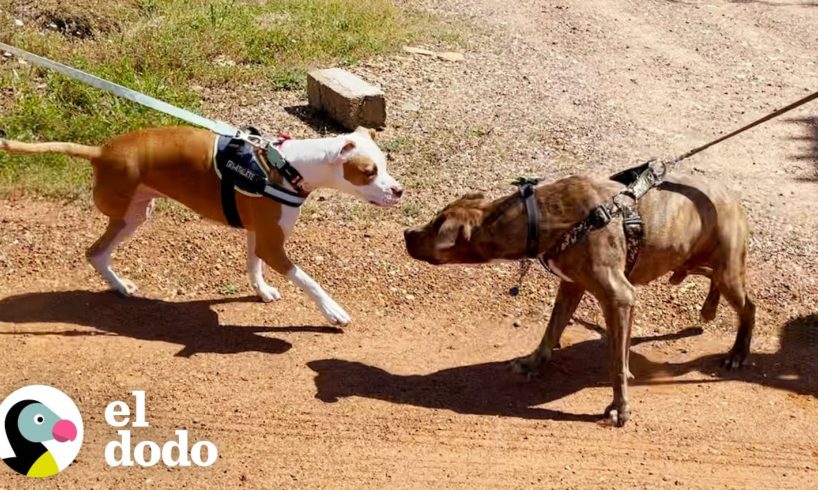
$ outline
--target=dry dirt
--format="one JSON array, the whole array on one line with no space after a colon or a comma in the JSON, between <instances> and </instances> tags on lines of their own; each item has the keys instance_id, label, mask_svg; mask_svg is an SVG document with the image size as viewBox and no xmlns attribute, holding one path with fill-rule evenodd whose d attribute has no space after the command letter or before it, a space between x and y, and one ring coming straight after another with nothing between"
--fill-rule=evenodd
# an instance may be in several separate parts
<instances>
[{"instance_id":1,"label":"dry dirt","mask_svg":"<svg viewBox=\"0 0 818 490\"><path fill-rule=\"evenodd\" d=\"M428 219L439 206L468 189L505 194L511 177L534 173L554 178L576 172L609 173L651 156L673 156L818 88L818 6L812 2L553 1L434 0L423 5L456 25L471 24L463 63L406 54L375 60L354 70L384 86L390 100L390 125L381 138L392 154L392 170L408 186L408 201L398 210L373 209L332 192L321 192L307 207L289 247L293 256L351 312L355 322L344 330L328 327L306 297L281 279L268 276L285 298L267 306L252 299L244 277L242 236L173 209L161 213L116 255L116 267L141 287L143 299L121 299L106 292L82 253L102 230L104 221L86 202L58 203L23 197L0 202L0 330L5 348L0 359L0 393L34 382L58 386L74 397L85 417L86 441L72 468L38 488L210 487L231 488L399 486L403 487L747 487L790 488L818 486L818 274L815 200L818 174L818 108L815 104L689 160L683 169L728 182L742 198L753 224L749 272L760 315L752 355L742 372L726 374L717 365L733 338L736 319L723 305L715 322L702 326L696 316L707 289L696 279L673 289L659 283L640 290L633 356L632 422L618 431L595 423L612 395L607 381L605 344L597 333L578 324L568 327L565 344L541 379L527 381L508 372L507 361L532 350L542 333L557 283L542 271L531 273L519 298L504 294L514 279L514 267L433 268L411 261L401 249L401 227ZM211 439L220 448L220 460L207 470L113 469L104 466L103 447L116 434L103 420L104 406L136 389L147 390L149 429L135 430L136 439L168 440L176 428L189 428L193 439ZM303 121L303 94L266 94L248 91L209 94L207 111L212 117L310 136L317 130ZM602 321L591 300L586 300L577 316L591 324ZM2 470L0 487L22 488L22 479Z\"/></svg>"}]
</instances>

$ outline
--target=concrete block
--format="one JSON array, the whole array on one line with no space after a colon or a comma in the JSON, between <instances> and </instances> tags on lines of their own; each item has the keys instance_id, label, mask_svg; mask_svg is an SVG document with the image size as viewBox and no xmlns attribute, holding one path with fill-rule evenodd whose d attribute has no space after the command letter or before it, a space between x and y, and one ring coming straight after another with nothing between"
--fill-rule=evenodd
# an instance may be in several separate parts
<instances>
[{"instance_id":1,"label":"concrete block","mask_svg":"<svg viewBox=\"0 0 818 490\"><path fill-rule=\"evenodd\" d=\"M308 75L308 82L307 86L309 105L316 110L324 112L343 127L352 130L359 126L363 126L371 128L381 128L385 126L386 118L386 103L384 95L380 88L341 68L332 68L311 71Z\"/></svg>"}]
</instances>

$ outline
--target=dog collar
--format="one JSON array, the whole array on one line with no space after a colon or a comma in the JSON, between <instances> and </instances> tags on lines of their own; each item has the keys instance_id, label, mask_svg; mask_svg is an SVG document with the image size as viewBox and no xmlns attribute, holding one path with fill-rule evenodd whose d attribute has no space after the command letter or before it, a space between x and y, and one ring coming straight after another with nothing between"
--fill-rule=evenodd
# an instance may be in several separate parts
<instances>
[{"instance_id":1,"label":"dog collar","mask_svg":"<svg viewBox=\"0 0 818 490\"><path fill-rule=\"evenodd\" d=\"M520 195L523 201L527 217L527 243L526 250L528 258L536 258L539 254L539 223L540 221L539 208L536 201L535 191L535 187L541 180L537 178L533 178L521 177L512 183L518 186Z\"/></svg>"},{"instance_id":2,"label":"dog collar","mask_svg":"<svg viewBox=\"0 0 818 490\"><path fill-rule=\"evenodd\" d=\"M292 187L293 191L277 184L272 182L266 182L264 195L289 206L296 207L300 206L311 192L304 188L304 180L300 172L287 161L280 148L287 141L293 139L289 133L282 131L277 132L278 140L270 141L264 138L259 130L251 126L247 126L240 129L235 138L246 142L255 147L257 157L265 162L270 168L274 168L287 182ZM298 198L293 201L293 197Z\"/></svg>"},{"instance_id":3,"label":"dog collar","mask_svg":"<svg viewBox=\"0 0 818 490\"><path fill-rule=\"evenodd\" d=\"M288 162L279 148L288 139L292 138L284 138L273 144L269 144L263 154L267 164L272 168L275 168L290 185L293 189L296 195L302 198L302 203L311 193L304 188L304 179L300 172ZM276 184L271 183L269 185L282 188Z\"/></svg>"}]
</instances>

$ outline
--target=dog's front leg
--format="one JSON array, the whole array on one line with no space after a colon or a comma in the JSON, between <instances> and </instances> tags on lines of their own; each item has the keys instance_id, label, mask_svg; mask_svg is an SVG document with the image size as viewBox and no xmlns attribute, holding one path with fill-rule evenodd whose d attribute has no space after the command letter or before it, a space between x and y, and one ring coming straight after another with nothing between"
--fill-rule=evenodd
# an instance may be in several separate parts
<instances>
[{"instance_id":1,"label":"dog's front leg","mask_svg":"<svg viewBox=\"0 0 818 490\"><path fill-rule=\"evenodd\" d=\"M274 233L259 231L255 249L258 256L272 268L289 279L309 296L317 305L323 314L331 324L345 325L351 322L349 315L323 290L319 284L297 266L290 261L283 247L283 240Z\"/></svg>"},{"instance_id":2,"label":"dog's front leg","mask_svg":"<svg viewBox=\"0 0 818 490\"><path fill-rule=\"evenodd\" d=\"M287 277L297 286L308 294L312 300L316 303L326 318L333 324L345 325L351 322L350 316L322 289L320 285L296 265L293 265L292 269L287 273Z\"/></svg>"},{"instance_id":3,"label":"dog's front leg","mask_svg":"<svg viewBox=\"0 0 818 490\"><path fill-rule=\"evenodd\" d=\"M545 333L537 349L530 355L512 361L512 367L515 372L532 376L536 374L543 362L550 360L553 349L558 348L561 336L576 310L585 291L575 283L564 280L560 282L551 316Z\"/></svg>"},{"instance_id":4,"label":"dog's front leg","mask_svg":"<svg viewBox=\"0 0 818 490\"><path fill-rule=\"evenodd\" d=\"M280 299L281 295L277 289L268 285L265 281L263 275L263 263L260 257L256 253L256 234L252 231L247 231L247 270L249 279L252 287L256 293L265 303Z\"/></svg>"},{"instance_id":5,"label":"dog's front leg","mask_svg":"<svg viewBox=\"0 0 818 490\"><path fill-rule=\"evenodd\" d=\"M609 337L610 361L610 370L613 389L613 402L605 409L605 415L612 424L618 427L623 427L630 417L630 410L628 398L629 356L630 339L633 316L633 302L632 285L626 291L622 291L600 303L603 308Z\"/></svg>"}]
</instances>

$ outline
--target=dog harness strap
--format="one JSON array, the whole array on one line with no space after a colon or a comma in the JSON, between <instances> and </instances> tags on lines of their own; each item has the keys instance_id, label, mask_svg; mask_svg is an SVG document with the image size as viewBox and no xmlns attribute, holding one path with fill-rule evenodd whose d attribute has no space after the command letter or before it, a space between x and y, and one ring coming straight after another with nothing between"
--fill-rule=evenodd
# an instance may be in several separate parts
<instances>
[{"instance_id":1,"label":"dog harness strap","mask_svg":"<svg viewBox=\"0 0 818 490\"><path fill-rule=\"evenodd\" d=\"M224 175L221 181L221 194L222 210L227 221L230 226L236 228L243 228L243 224L238 212L234 187L234 180L227 175Z\"/></svg>"},{"instance_id":2,"label":"dog harness strap","mask_svg":"<svg viewBox=\"0 0 818 490\"><path fill-rule=\"evenodd\" d=\"M221 171L221 186L220 184L222 209L226 220L231 227L238 228L243 228L243 224L239 215L237 206L235 193L234 189L236 184L232 173L228 171ZM232 155L241 145L241 141L234 139L227 144L226 149Z\"/></svg>"},{"instance_id":3,"label":"dog harness strap","mask_svg":"<svg viewBox=\"0 0 818 490\"><path fill-rule=\"evenodd\" d=\"M644 235L644 224L638 212L636 201L660 182L662 177L652 165L656 161L652 160L644 164L618 173L609 178L627 186L609 201L598 206L592 210L588 217L578 223L558 240L539 260L546 269L553 273L552 268L548 265L548 261L555 258L582 239L589 232L605 227L616 217L623 215L623 228L626 240L626 276L630 274L638 257L639 247Z\"/></svg>"},{"instance_id":4,"label":"dog harness strap","mask_svg":"<svg viewBox=\"0 0 818 490\"><path fill-rule=\"evenodd\" d=\"M277 144L268 146L266 152L261 152L269 165L277 170L282 176L292 187L296 193L295 195L305 199L310 194L303 186L303 177L298 170L289 163L280 151L279 146L289 138L282 137Z\"/></svg>"},{"instance_id":5,"label":"dog harness strap","mask_svg":"<svg viewBox=\"0 0 818 490\"><path fill-rule=\"evenodd\" d=\"M626 205L622 208L623 216L623 225L626 241L626 267L625 272L627 278L636 262L640 248L640 244L644 236L644 224L634 202L632 205Z\"/></svg>"},{"instance_id":6,"label":"dog harness strap","mask_svg":"<svg viewBox=\"0 0 818 490\"><path fill-rule=\"evenodd\" d=\"M246 127L241 129L245 137L233 138L222 136L217 139L214 160L214 168L221 182L222 207L227 221L233 226L241 227L235 200L235 193L239 192L249 197L265 197L290 207L298 207L303 204L308 194L300 185L302 179L296 169L289 164L277 150L270 150L271 145L263 149L248 139L257 136L258 131L251 127ZM285 180L299 183L298 189L292 190L269 179L268 174L274 169L280 172L282 167L291 171L286 174L281 172ZM272 163L267 156L272 153L277 156Z\"/></svg>"}]
</instances>

